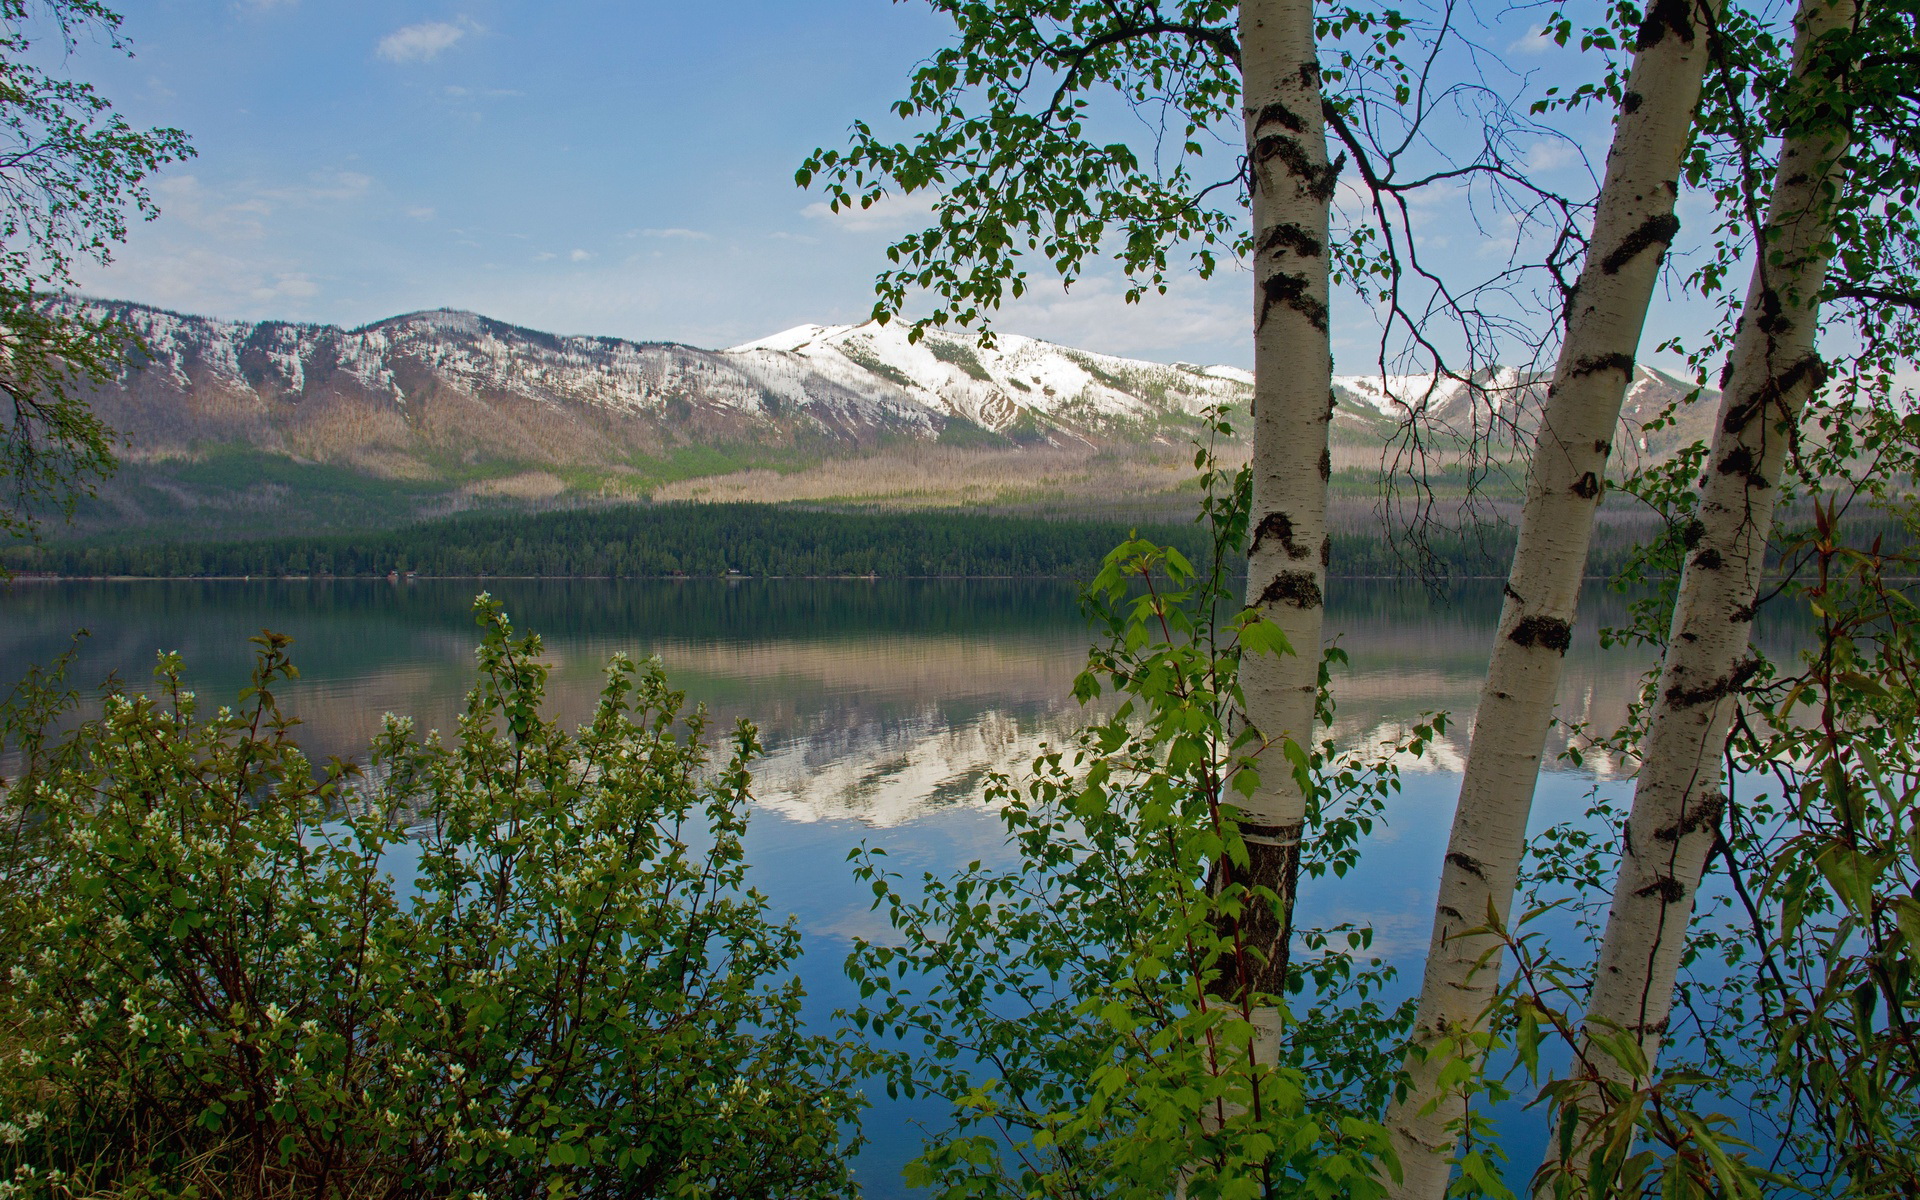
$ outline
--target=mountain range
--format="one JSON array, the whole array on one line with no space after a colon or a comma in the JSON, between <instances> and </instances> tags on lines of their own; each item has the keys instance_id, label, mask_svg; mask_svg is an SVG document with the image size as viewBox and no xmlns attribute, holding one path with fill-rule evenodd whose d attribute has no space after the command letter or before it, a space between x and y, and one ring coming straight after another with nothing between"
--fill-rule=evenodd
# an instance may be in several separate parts
<instances>
[{"instance_id":1,"label":"mountain range","mask_svg":"<svg viewBox=\"0 0 1920 1200\"><path fill-rule=\"evenodd\" d=\"M121 320L143 344L121 375L91 397L95 410L120 436L124 471L81 511L82 529L98 531L163 522L182 531L350 527L486 504L544 504L643 498L790 499L871 504L1018 505L1039 498L1109 507L1181 494L1202 412L1217 405L1245 414L1252 376L1241 368L1127 360L1003 332L992 340L933 329L916 343L901 325L802 326L724 350L544 333L454 309L405 314L356 328L187 316L124 301L76 300L92 314ZM1422 411L1443 458L1473 438L1510 447L1528 431L1545 389L1535 374L1493 369L1463 381L1415 376L1348 376L1335 380L1336 467L1366 469L1413 407ZM1674 377L1640 367L1628 400L1628 444L1657 454L1633 429L1690 389Z\"/></svg>"}]
</instances>

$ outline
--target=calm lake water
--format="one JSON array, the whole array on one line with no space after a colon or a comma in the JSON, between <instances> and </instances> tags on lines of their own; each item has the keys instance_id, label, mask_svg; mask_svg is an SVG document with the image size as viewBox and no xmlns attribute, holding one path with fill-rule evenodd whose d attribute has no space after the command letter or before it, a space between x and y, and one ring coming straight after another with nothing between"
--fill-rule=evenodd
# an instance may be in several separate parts
<instances>
[{"instance_id":1,"label":"calm lake water","mask_svg":"<svg viewBox=\"0 0 1920 1200\"><path fill-rule=\"evenodd\" d=\"M1070 584L1020 581L486 581L518 627L542 633L551 665L551 703L573 721L589 713L609 654L659 655L674 683L728 724L739 715L758 723L767 750L756 774L757 809L749 837L753 881L805 931L804 978L820 1014L852 999L839 970L849 938L886 931L842 861L860 841L887 847L893 868L910 876L1004 856L997 822L978 797L987 772L1020 769L1041 741L1065 739L1083 716L1069 689L1085 658L1088 633ZM291 635L302 678L280 691L311 757L362 755L384 712L413 715L422 727L450 728L470 681L477 631L469 610L478 582L282 582L20 583L0 593L0 682L55 656L85 627L73 679L146 681L158 649L181 651L191 685L210 702L244 687L251 657L247 638L266 627ZM1388 739L1425 711L1450 711L1456 734L1405 775L1405 787L1357 874L1314 886L1302 899L1305 921L1370 920L1383 952L1416 968L1427 941L1440 858L1501 595L1498 582L1466 582L1438 600L1420 587L1379 581L1333 581L1328 632L1351 654L1351 667L1336 678L1336 740L1350 746ZM1620 723L1648 660L1641 654L1598 646L1597 627L1625 622L1620 600L1594 586L1567 662L1560 716L1605 731ZM939 1121L938 1110L883 1103L867 1116L871 1146L860 1170L870 1197L902 1195L897 1168L918 1149L913 1120ZM1593 788L1620 788L1616 764L1591 755L1581 770L1551 769L1538 787L1536 826L1577 815ZM1538 1161L1514 1143L1515 1163Z\"/></svg>"}]
</instances>

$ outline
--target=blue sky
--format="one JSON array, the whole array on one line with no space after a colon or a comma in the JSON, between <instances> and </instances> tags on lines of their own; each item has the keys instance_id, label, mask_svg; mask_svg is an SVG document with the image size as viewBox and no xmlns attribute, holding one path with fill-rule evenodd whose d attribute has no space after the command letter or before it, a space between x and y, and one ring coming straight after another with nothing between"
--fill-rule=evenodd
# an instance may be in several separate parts
<instances>
[{"instance_id":1,"label":"blue sky","mask_svg":"<svg viewBox=\"0 0 1920 1200\"><path fill-rule=\"evenodd\" d=\"M200 157L169 169L154 188L165 215L135 232L112 266L83 273L86 291L208 315L360 324L414 309L458 306L543 330L725 346L800 323L862 320L887 241L917 224L925 209L905 203L838 217L792 183L793 168L813 146L841 144L851 120L882 118L914 63L940 43L947 29L924 5L883 0L558 0L538 5L517 0L127 0L125 32L137 56L129 60L83 43L64 68L96 82L134 122L177 125L191 133ZM1127 307L1111 274L1085 279L1069 295L1048 287L1002 316L1000 327L1118 354L1246 365L1251 307L1247 275L1230 267L1213 281L1186 280L1167 298ZM1342 326L1341 369L1366 370L1372 340L1363 311ZM1436 253L1484 254L1475 238L1445 250L1458 219L1436 209L1429 219ZM1522 37L1508 49L1526 64L1536 48Z\"/></svg>"}]
</instances>

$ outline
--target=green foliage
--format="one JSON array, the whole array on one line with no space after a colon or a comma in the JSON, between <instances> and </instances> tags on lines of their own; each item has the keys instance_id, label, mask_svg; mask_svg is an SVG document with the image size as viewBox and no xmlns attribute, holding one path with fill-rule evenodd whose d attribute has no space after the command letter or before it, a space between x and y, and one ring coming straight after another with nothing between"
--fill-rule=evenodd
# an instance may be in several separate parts
<instances>
[{"instance_id":1,"label":"green foliage","mask_svg":"<svg viewBox=\"0 0 1920 1200\"><path fill-rule=\"evenodd\" d=\"M181 684L178 658L162 656L157 698L111 691L101 716L52 741L45 733L69 700L42 676L29 681L11 720L26 766L7 794L14 830L0 920L6 974L0 1016L9 1069L0 1076L0 1163L13 1196L842 1196L850 1188L842 1124L857 1116L856 1055L830 1039L801 1032L797 929L769 921L764 898L746 886L742 847L754 730L743 723L712 758L704 711L687 712L657 665L614 659L593 717L573 734L540 714L546 669L537 636L516 636L497 604L480 597L479 679L450 741L389 716L364 773L336 762L317 771L300 752L273 689L295 675L284 636L263 633L252 686L213 712Z\"/></svg>"},{"instance_id":2,"label":"green foliage","mask_svg":"<svg viewBox=\"0 0 1920 1200\"><path fill-rule=\"evenodd\" d=\"M906 1177L939 1197L1118 1196L1377 1196L1385 1190L1373 1167L1388 1146L1376 1116L1391 1086L1410 1012L1380 997L1393 972L1368 954L1371 930L1348 926L1305 931L1288 981L1295 998L1236 992L1230 983L1261 950L1241 937L1242 914L1277 897L1241 876L1249 862L1231 807L1264 770L1299 771L1314 781L1303 865L1309 875L1344 874L1398 783L1391 760L1262 743L1233 720L1241 702L1236 670L1244 653L1291 653L1278 629L1230 601L1224 564L1236 559L1245 530L1250 475L1218 469L1202 450L1210 547L1199 568L1179 550L1134 537L1113 550L1085 596L1102 636L1075 688L1083 701L1110 692L1120 703L1064 746L1044 748L1021 778L996 776L988 786L1017 861L1004 869L975 862L951 877L926 876L911 888L875 848L852 856L894 931L885 944L860 943L847 963L864 1001L851 1015L858 1026L925 1046L892 1059L889 1090L937 1095L953 1105L953 1127L932 1136ZM1254 1007L1291 1004L1278 1043L1256 1046ZM1435 718L1397 749L1417 754L1445 723Z\"/></svg>"},{"instance_id":3,"label":"green foliage","mask_svg":"<svg viewBox=\"0 0 1920 1200\"><path fill-rule=\"evenodd\" d=\"M1920 640L1910 582L1920 562L1848 549L1838 541L1839 506L1830 504L1809 539L1811 577L1793 590L1820 622L1820 640L1795 671L1782 670L1755 693L1729 753L1737 766L1770 783L1740 804L1725 860L1741 888L1746 937L1717 947L1741 972L1752 1001L1736 1010L1760 1031L1712 1047L1717 1060L1740 1047L1756 1052L1779 1093L1772 1117L1802 1172L1844 1182L1846 1196L1911 1195L1920 1185L1920 938L1920 708ZM1907 501L1907 518L1920 524L1920 510Z\"/></svg>"},{"instance_id":4,"label":"green foliage","mask_svg":"<svg viewBox=\"0 0 1920 1200\"><path fill-rule=\"evenodd\" d=\"M1589 1056L1539 1088L1541 1106L1557 1113L1564 1148L1580 1128L1567 1106L1580 1103L1595 1158L1589 1181L1558 1175L1545 1181L1553 1195L1588 1194L1597 1183L1617 1196L1824 1195L1873 1198L1911 1194L1920 1183L1920 906L1920 644L1911 582L1920 572L1920 417L1876 406L1848 420L1848 437L1807 442L1802 475L1845 483L1846 493L1816 500L1810 525L1781 530L1763 612L1805 614L1813 632L1798 661L1759 662L1735 693L1739 704L1726 754L1726 807L1707 882L1698 895L1673 1022L1656 1069L1649 1069L1633 1036L1601 1030L1584 1045L1580 1018L1592 966L1570 947L1597 946L1619 855L1609 835L1625 816L1615 804L1597 800L1583 820L1550 830L1534 845L1530 911L1515 924L1516 980L1498 1003L1520 1070L1550 1075L1554 1052ZM1669 511L1672 533L1631 566L1630 580L1642 585L1686 551L1685 531L1695 498L1686 463L1636 484L1648 501ZM1646 596L1614 639L1664 646L1671 590ZM1612 744L1631 754L1643 733L1651 691ZM1847 524L1887 531L1886 536L1845 537ZM1581 938L1548 931L1570 919Z\"/></svg>"},{"instance_id":5,"label":"green foliage","mask_svg":"<svg viewBox=\"0 0 1920 1200\"><path fill-rule=\"evenodd\" d=\"M148 219L158 215L144 181L161 166L193 154L184 134L174 128L134 129L87 83L50 75L29 62L36 42L35 21L45 22L69 45L82 34L100 36L114 49L124 49L118 35L120 17L96 0L0 0L0 344L0 391L9 403L0 444L0 471L12 493L0 506L0 530L17 537L34 532L36 508L48 504L69 511L89 479L112 469L111 434L87 408L85 391L115 376L135 342L124 324L80 316L62 303L60 293L73 287L72 266L81 257L105 264L113 246L126 237L128 208Z\"/></svg>"}]
</instances>

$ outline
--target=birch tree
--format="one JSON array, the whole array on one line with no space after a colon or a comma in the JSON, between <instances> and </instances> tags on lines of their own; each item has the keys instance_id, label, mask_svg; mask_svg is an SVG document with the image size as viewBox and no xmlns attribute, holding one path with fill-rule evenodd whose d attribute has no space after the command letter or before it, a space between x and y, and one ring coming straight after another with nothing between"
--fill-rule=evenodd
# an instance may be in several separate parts
<instances>
[{"instance_id":1,"label":"birch tree","mask_svg":"<svg viewBox=\"0 0 1920 1200\"><path fill-rule=\"evenodd\" d=\"M1741 685L1756 669L1749 637L1782 478L1802 414L1826 372L1814 346L1833 245L1833 219L1849 132L1832 97L1813 87L1847 75L1845 56L1828 49L1855 20L1855 0L1804 0L1795 18L1792 82L1801 100L1784 139L1766 216L1757 231L1752 272L1726 371L1711 447L1698 481L1696 515L1685 532L1687 551L1647 732L1616 883L1587 1012L1588 1041L1579 1064L1595 1081L1642 1087L1660 1053L1697 889L1722 823L1721 762ZM1543 1179L1580 1176L1585 1150L1577 1145L1572 1161L1550 1165ZM1626 1034L1639 1052L1630 1058L1593 1042ZM1590 1118L1604 1096L1595 1088L1579 1104ZM1559 1119L1580 1120L1570 1105Z\"/></svg>"},{"instance_id":2,"label":"birch tree","mask_svg":"<svg viewBox=\"0 0 1920 1200\"><path fill-rule=\"evenodd\" d=\"M1517 545L1445 858L1408 1067L1411 1083L1388 1117L1401 1172L1394 1194L1407 1200L1437 1200L1448 1190L1452 1153L1466 1108L1462 1093L1442 1082L1448 1063L1477 1058L1477 1037L1499 983L1501 942L1492 926L1504 923L1517 879L1531 804L1619 416L1661 261L1678 228L1673 205L1708 58L1708 32L1718 8L1716 0L1675 0L1651 5L1637 34L1584 266L1568 300L1567 325L1532 456Z\"/></svg>"},{"instance_id":3,"label":"birch tree","mask_svg":"<svg viewBox=\"0 0 1920 1200\"><path fill-rule=\"evenodd\" d=\"M817 150L797 173L800 184L821 183L835 208L872 206L890 191L934 193L935 226L896 241L877 283L876 320L899 318L911 303L927 307L911 333L950 323L985 326L1000 305L1029 291L1026 261L1038 257L1069 285L1109 254L1128 278L1127 300L1168 290L1178 252L1202 278L1230 259L1251 266L1255 372L1247 604L1284 633L1289 653L1249 657L1244 679L1245 720L1261 750L1259 782L1236 811L1248 858L1216 864L1220 886L1251 885L1266 900L1241 913L1237 940L1260 948L1222 982L1235 997L1283 990L1309 780L1327 567L1326 511L1332 407L1331 284L1381 279L1388 326L1414 330L1437 312L1470 323L1475 317L1449 295L1410 297L1408 276L1437 280L1424 266L1408 273L1414 217L1406 196L1428 186L1484 186L1524 224L1566 218L1570 204L1527 180L1509 164L1500 99L1482 84L1427 86L1450 20L1423 30L1427 58L1410 70L1395 49L1416 31L1398 12L1301 0L1190 1L1026 0L987 4L929 0L953 19L959 37L919 67L894 115L922 125L910 140L893 142L859 121L846 150ZM1456 102L1485 136L1443 171L1409 161L1431 143L1421 124ZM1358 237L1334 227L1335 181L1351 163L1372 200ZM1152 112L1150 146L1101 136L1103 113L1118 105ZM1277 1030L1276 1009L1264 1008L1264 1029Z\"/></svg>"},{"instance_id":4,"label":"birch tree","mask_svg":"<svg viewBox=\"0 0 1920 1200\"><path fill-rule=\"evenodd\" d=\"M1246 145L1250 176L1254 284L1255 417L1246 603L1282 630L1293 654L1250 656L1241 667L1247 719L1270 748L1256 788L1239 808L1240 832L1247 849L1246 885L1273 891L1273 905L1253 905L1243 920L1245 939L1267 951L1230 988L1231 995L1277 996L1284 991L1300 853L1310 786L1300 748L1311 744L1316 708L1328 543L1326 521L1330 426L1333 412L1328 260L1329 212L1339 165L1328 161L1312 0L1242 3L1240 12ZM1262 1005L1253 1019L1272 1048L1279 1044L1278 1010Z\"/></svg>"}]
</instances>

